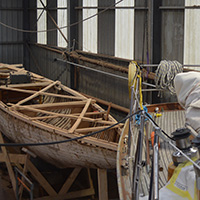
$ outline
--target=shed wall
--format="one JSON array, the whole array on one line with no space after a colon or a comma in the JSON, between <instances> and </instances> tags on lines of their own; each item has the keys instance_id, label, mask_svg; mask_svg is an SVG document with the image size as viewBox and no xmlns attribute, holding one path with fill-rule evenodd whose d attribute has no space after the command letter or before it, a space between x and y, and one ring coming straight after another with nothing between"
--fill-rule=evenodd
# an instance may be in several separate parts
<instances>
[{"instance_id":1,"label":"shed wall","mask_svg":"<svg viewBox=\"0 0 200 200\"><path fill-rule=\"evenodd\" d=\"M184 33L185 31L184 38L184 64L189 65L187 64L199 65L200 63L200 58L199 54L200 50L200 39L199 35L200 31L200 9L198 8L194 9L186 9L185 12L185 26ZM185 6L200 6L200 1L198 0L186 0L185 2ZM192 68L198 70L200 69L200 68L194 67Z\"/></svg>"},{"instance_id":2,"label":"shed wall","mask_svg":"<svg viewBox=\"0 0 200 200\"><path fill-rule=\"evenodd\" d=\"M5 27L1 25L0 28L0 62L12 64L13 63L23 63L23 33L21 32L14 31ZM5 1L0 1L0 21L10 26L17 28L23 29L23 1L21 0L15 1L17 0L9 0Z\"/></svg>"}]
</instances>

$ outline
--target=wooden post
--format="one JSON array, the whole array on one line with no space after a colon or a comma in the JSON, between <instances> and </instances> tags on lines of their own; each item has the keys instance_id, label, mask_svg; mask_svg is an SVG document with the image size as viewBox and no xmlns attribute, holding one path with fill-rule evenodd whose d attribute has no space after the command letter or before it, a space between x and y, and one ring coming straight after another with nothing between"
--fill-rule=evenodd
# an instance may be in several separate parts
<instances>
[{"instance_id":1,"label":"wooden post","mask_svg":"<svg viewBox=\"0 0 200 200\"><path fill-rule=\"evenodd\" d=\"M98 188L99 196L99 200L108 200L108 192L107 177L107 170L105 169L97 169L98 175Z\"/></svg>"},{"instance_id":2,"label":"wooden post","mask_svg":"<svg viewBox=\"0 0 200 200\"><path fill-rule=\"evenodd\" d=\"M6 147L2 146L0 148L2 149L2 153L0 153L0 162L5 162L7 167L7 168L10 178L15 195L16 195L16 181L14 172L12 168L12 164L18 167L25 174L29 171L35 179L43 188L46 191L47 195L42 197L37 198L37 200L52 200L57 199L61 200L74 198L79 199L83 197L89 196L94 197L95 192L92 181L91 176L89 169L87 170L88 174L89 184L89 188L83 189L76 191L69 191L70 188L75 181L82 168L78 167L74 169L65 182L58 193L57 193L51 185L41 173L34 165L29 159L31 155L30 152L28 156L28 154L12 154L7 152ZM23 189L21 186L19 190L20 200L22 196ZM1 132L0 133L0 143L4 143L4 141ZM103 196L101 199L107 200L108 199ZM100 176L102 180L103 180L103 176L101 174ZM102 182L104 181L100 181L103 185L104 183Z\"/></svg>"},{"instance_id":3,"label":"wooden post","mask_svg":"<svg viewBox=\"0 0 200 200\"><path fill-rule=\"evenodd\" d=\"M1 146L2 152L5 158L5 161L6 165L10 178L12 185L15 195L16 197L16 181L15 176L10 160L9 156L5 147L3 146ZM0 131L0 142L3 143L4 143L3 136L2 138L2 134Z\"/></svg>"}]
</instances>

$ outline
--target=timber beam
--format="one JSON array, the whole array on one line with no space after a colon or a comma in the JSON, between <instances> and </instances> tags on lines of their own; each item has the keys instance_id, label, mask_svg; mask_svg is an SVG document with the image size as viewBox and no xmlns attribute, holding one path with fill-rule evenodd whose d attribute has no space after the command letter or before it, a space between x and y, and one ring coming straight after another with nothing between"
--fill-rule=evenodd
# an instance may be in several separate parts
<instances>
[{"instance_id":1,"label":"timber beam","mask_svg":"<svg viewBox=\"0 0 200 200\"><path fill-rule=\"evenodd\" d=\"M7 168L15 195L17 199L22 198L22 193L23 189L22 185L27 186L23 183L20 188L21 188L20 193L17 194L17 190L16 183L17 183L15 175L13 168L13 166L15 166L25 174L29 171L35 179L42 187L46 192L49 195L45 196L39 197L33 199L40 200L55 200L53 199L61 200L74 198L79 199L83 197L90 196L94 196L95 192L92 181L90 171L91 170L87 169L89 184L89 188L83 189L76 191L69 191L70 188L75 181L82 169L78 167L73 169L71 173L67 178L65 182L59 191L57 193L55 190L47 180L42 174L29 159L31 155L34 155L32 153L28 154L12 154L8 153L6 147L2 146L0 147L3 153L0 153L0 162L5 162L7 167ZM4 143L4 141L1 132L0 133L0 143ZM23 182L23 178L21 181Z\"/></svg>"}]
</instances>

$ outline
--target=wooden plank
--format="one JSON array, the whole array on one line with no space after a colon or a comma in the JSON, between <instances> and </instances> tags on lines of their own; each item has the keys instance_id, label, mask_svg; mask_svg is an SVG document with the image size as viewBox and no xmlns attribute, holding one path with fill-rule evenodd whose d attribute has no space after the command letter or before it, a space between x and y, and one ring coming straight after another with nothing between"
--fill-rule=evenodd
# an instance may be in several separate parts
<instances>
[{"instance_id":1,"label":"wooden plank","mask_svg":"<svg viewBox=\"0 0 200 200\"><path fill-rule=\"evenodd\" d=\"M96 131L97 131L110 127L108 126L99 126L97 127L91 127L76 129L75 132L80 133L86 133ZM109 129L110 130L119 126L118 124L117 126L115 126Z\"/></svg>"},{"instance_id":2,"label":"wooden plank","mask_svg":"<svg viewBox=\"0 0 200 200\"><path fill-rule=\"evenodd\" d=\"M86 103L85 99L84 101L75 101L67 102L51 103L42 104L26 105L20 105L8 103L8 105L12 105L13 106L18 107L19 110L24 110L33 108L40 109L44 109L42 110L49 109L57 109L66 108L71 107L69 108L76 107L83 107Z\"/></svg>"},{"instance_id":3,"label":"wooden plank","mask_svg":"<svg viewBox=\"0 0 200 200\"><path fill-rule=\"evenodd\" d=\"M88 188L90 189L86 189L70 192L66 194L59 195L53 196L49 196L33 199L36 200L60 200L75 199L79 199L83 197L90 196L94 195L95 193L94 188Z\"/></svg>"},{"instance_id":4,"label":"wooden plank","mask_svg":"<svg viewBox=\"0 0 200 200\"><path fill-rule=\"evenodd\" d=\"M92 98L93 99L97 101L95 102L108 106L111 104L111 108L118 110L125 113L129 113L130 111L130 109L126 108L110 102L104 100L94 97L91 96L83 93L80 94L82 94L88 98Z\"/></svg>"},{"instance_id":5,"label":"wooden plank","mask_svg":"<svg viewBox=\"0 0 200 200\"><path fill-rule=\"evenodd\" d=\"M85 100L89 99L87 98L80 93L74 90L72 90L72 89L65 86L61 84L59 84L60 88L67 92L70 92L68 93L75 95L73 96L78 96L84 98ZM96 101L95 100L95 102L96 102Z\"/></svg>"},{"instance_id":6,"label":"wooden plank","mask_svg":"<svg viewBox=\"0 0 200 200\"><path fill-rule=\"evenodd\" d=\"M57 97L70 99L74 99L79 100L84 99L81 97L79 97L67 95L58 94L54 93L42 92L40 90L40 95L44 95L48 96ZM34 94L38 92L39 91L29 90L21 89L17 88L13 88L4 86L0 86L0 90L4 90L18 92L26 93L30 94Z\"/></svg>"},{"instance_id":7,"label":"wooden plank","mask_svg":"<svg viewBox=\"0 0 200 200\"><path fill-rule=\"evenodd\" d=\"M180 105L180 104L176 102L174 103L167 103L155 104L147 105L148 112L155 112L155 108L158 107L160 111L164 111L177 110L183 110L183 109Z\"/></svg>"},{"instance_id":8,"label":"wooden plank","mask_svg":"<svg viewBox=\"0 0 200 200\"><path fill-rule=\"evenodd\" d=\"M106 111L99 111L101 112L97 111L92 111L94 112L87 112L86 111L85 116L92 115L101 115L106 114ZM79 113L76 114L79 115Z\"/></svg>"},{"instance_id":9,"label":"wooden plank","mask_svg":"<svg viewBox=\"0 0 200 200\"><path fill-rule=\"evenodd\" d=\"M39 82L33 83L19 84L8 84L7 87L10 88L33 88L44 87L48 86L51 82L50 81L48 82Z\"/></svg>"},{"instance_id":10,"label":"wooden plank","mask_svg":"<svg viewBox=\"0 0 200 200\"><path fill-rule=\"evenodd\" d=\"M39 171L32 163L30 160L27 160L27 167L28 169L34 177L40 184L50 196L51 195L53 196L58 194L56 192L53 188L48 182L42 175Z\"/></svg>"},{"instance_id":11,"label":"wooden plank","mask_svg":"<svg viewBox=\"0 0 200 200\"><path fill-rule=\"evenodd\" d=\"M0 67L5 67L9 69L16 70L16 69L18 70L21 69L17 67L23 67L23 64L8 64L0 63Z\"/></svg>"},{"instance_id":12,"label":"wooden plank","mask_svg":"<svg viewBox=\"0 0 200 200\"><path fill-rule=\"evenodd\" d=\"M58 114L60 113L56 114L55 112L55 115L48 116L38 117L32 117L28 119L33 120L38 120L56 118L67 118L78 119L78 116L77 115L69 114ZM98 120L101 120L99 123L103 123L101 119L102 118L95 119L84 117L81 119L84 121L94 122L98 122Z\"/></svg>"},{"instance_id":13,"label":"wooden plank","mask_svg":"<svg viewBox=\"0 0 200 200\"><path fill-rule=\"evenodd\" d=\"M4 146L1 146L2 152L4 155L6 165L9 175L12 185L15 195L16 197L16 182L15 175L13 169L11 165L10 159L6 149ZM0 143L4 143L3 136L2 138L2 134L0 131Z\"/></svg>"},{"instance_id":14,"label":"wooden plank","mask_svg":"<svg viewBox=\"0 0 200 200\"><path fill-rule=\"evenodd\" d=\"M54 115L53 116L45 117L47 116L43 117L29 117L30 120L44 119L49 118L56 118L63 117L75 119L75 120L80 118L79 116L71 114L62 114L49 111L47 111L39 109L31 108L27 106L26 107L24 106L22 110L27 110L39 113L41 113L50 115ZM95 122L96 120L100 120L98 119L94 119L86 117L82 117L82 120L91 122ZM14 107L10 108L13 109L13 108ZM16 107L18 107L17 105ZM24 109L25 108L27 109Z\"/></svg>"},{"instance_id":15,"label":"wooden plank","mask_svg":"<svg viewBox=\"0 0 200 200\"><path fill-rule=\"evenodd\" d=\"M75 167L73 171L67 179L65 183L63 185L58 194L60 195L61 194L66 194L77 177L81 170L81 168L79 167L76 168Z\"/></svg>"},{"instance_id":16,"label":"wooden plank","mask_svg":"<svg viewBox=\"0 0 200 200\"><path fill-rule=\"evenodd\" d=\"M86 104L85 105L84 109L82 111L77 120L73 125L71 129L68 131L71 133L73 133L77 128L81 122L82 118L82 116L83 118L90 105L92 101L92 99L88 99Z\"/></svg>"},{"instance_id":17,"label":"wooden plank","mask_svg":"<svg viewBox=\"0 0 200 200\"><path fill-rule=\"evenodd\" d=\"M26 155L24 154L13 154L9 153L8 155L9 155L10 162L13 163L17 163L24 164L26 159ZM6 160L5 155L2 153L0 153L0 162L5 162Z\"/></svg>"},{"instance_id":18,"label":"wooden plank","mask_svg":"<svg viewBox=\"0 0 200 200\"><path fill-rule=\"evenodd\" d=\"M106 113L106 111L104 112L89 112L85 114L85 116L102 115ZM32 120L41 119L51 118L55 118L57 116L46 116L42 117L33 117L29 118ZM73 114L69 114L75 116L79 116L81 114L79 113L73 113ZM102 118L96 118L93 120L97 121L101 119L102 121ZM115 122L110 122L113 123ZM66 114L68 115L70 115L68 114ZM60 117L62 117L61 115Z\"/></svg>"},{"instance_id":19,"label":"wooden plank","mask_svg":"<svg viewBox=\"0 0 200 200\"><path fill-rule=\"evenodd\" d=\"M40 92L43 92L49 89L58 83L60 81L56 81L52 83L41 90L30 96L18 102L16 105L20 105L27 102L28 101L40 95Z\"/></svg>"},{"instance_id":20,"label":"wooden plank","mask_svg":"<svg viewBox=\"0 0 200 200\"><path fill-rule=\"evenodd\" d=\"M107 170L105 169L97 169L98 177L98 186L99 200L108 200L108 192L107 177Z\"/></svg>"}]
</instances>

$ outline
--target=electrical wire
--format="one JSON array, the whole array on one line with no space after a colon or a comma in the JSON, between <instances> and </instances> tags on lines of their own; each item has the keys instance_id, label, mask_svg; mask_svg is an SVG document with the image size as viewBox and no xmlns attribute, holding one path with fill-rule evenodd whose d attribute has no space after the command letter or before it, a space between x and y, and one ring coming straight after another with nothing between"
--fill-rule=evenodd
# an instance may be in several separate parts
<instances>
[{"instance_id":1,"label":"electrical wire","mask_svg":"<svg viewBox=\"0 0 200 200\"><path fill-rule=\"evenodd\" d=\"M69 25L60 27L58 28L62 29L67 28L77 25L94 17L105 12L111 8L111 7L115 6L125 0L119 0L119 1L113 4L99 12L84 19L78 21ZM0 21L0 25L1 25L7 28L11 29L15 31L29 33L36 33L47 32L56 31L57 29L57 28L45 30L36 31L32 30L19 29L8 25Z\"/></svg>"},{"instance_id":2,"label":"electrical wire","mask_svg":"<svg viewBox=\"0 0 200 200\"><path fill-rule=\"evenodd\" d=\"M88 137L92 136L101 132L103 132L114 127L115 126L116 126L121 123L125 121L129 118L130 118L135 115L139 114L141 112L140 110L136 112L130 115L129 115L118 122L106 128L95 132L89 133L89 134L78 137L73 138L64 140L51 142L37 143L0 143L0 147L3 146L16 146L14 147L19 146L17 147L22 146L36 146L53 145L63 143L74 141L75 141Z\"/></svg>"}]
</instances>

